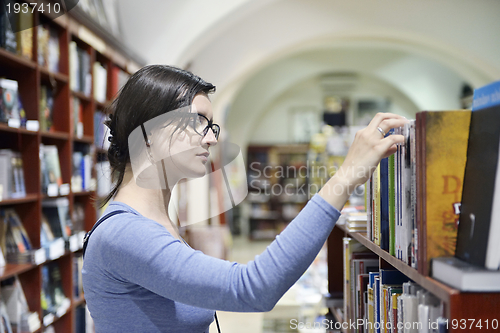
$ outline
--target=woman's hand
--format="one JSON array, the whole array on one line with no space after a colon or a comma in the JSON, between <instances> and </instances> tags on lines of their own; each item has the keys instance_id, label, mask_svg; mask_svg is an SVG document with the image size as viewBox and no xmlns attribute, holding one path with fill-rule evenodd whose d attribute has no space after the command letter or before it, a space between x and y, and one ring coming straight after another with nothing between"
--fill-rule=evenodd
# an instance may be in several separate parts
<instances>
[{"instance_id":1,"label":"woman's hand","mask_svg":"<svg viewBox=\"0 0 500 333\"><path fill-rule=\"evenodd\" d=\"M396 144L405 142L403 135L390 135L384 138L382 131L387 133L393 128L401 127L409 121L401 116L389 113L378 113L372 120L367 127L357 132L344 162L337 172L323 187L319 193L322 197L336 208L340 210L357 186L364 184L369 178L379 163L381 159L389 156L396 152Z\"/></svg>"}]
</instances>

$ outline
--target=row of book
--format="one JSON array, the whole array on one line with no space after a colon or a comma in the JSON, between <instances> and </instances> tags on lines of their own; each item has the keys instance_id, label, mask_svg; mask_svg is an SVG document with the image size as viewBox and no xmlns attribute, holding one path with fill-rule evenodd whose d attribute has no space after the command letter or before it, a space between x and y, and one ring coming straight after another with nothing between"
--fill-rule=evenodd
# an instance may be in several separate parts
<instances>
[{"instance_id":1,"label":"row of book","mask_svg":"<svg viewBox=\"0 0 500 333\"><path fill-rule=\"evenodd\" d=\"M90 60L90 54L85 50L79 47L75 41L71 41L69 45L70 81L70 89L74 91L80 92L89 97L91 93L92 83L92 79L90 71L91 67Z\"/></svg>"},{"instance_id":2,"label":"row of book","mask_svg":"<svg viewBox=\"0 0 500 333\"><path fill-rule=\"evenodd\" d=\"M40 264L48 260L53 260L59 258L68 251L78 251L82 246L82 240L84 236L84 210L82 204L75 202L74 207L73 214L70 218L69 207L69 200L66 198L56 198L42 201L42 216L40 230L40 242L41 248L35 248L26 230L23 225L22 221L15 209L9 208L0 210L0 253L5 255L0 256L0 266L4 266L6 262L13 263L25 263Z\"/></svg>"},{"instance_id":3,"label":"row of book","mask_svg":"<svg viewBox=\"0 0 500 333\"><path fill-rule=\"evenodd\" d=\"M0 16L0 47L5 49L10 52L20 55L29 59L32 59L33 51L33 29L29 29L33 26L33 16L32 12L28 10L26 13L22 11L18 13L11 13L12 20L10 20L5 11ZM11 22L15 22L18 26L12 27Z\"/></svg>"},{"instance_id":4,"label":"row of book","mask_svg":"<svg viewBox=\"0 0 500 333\"><path fill-rule=\"evenodd\" d=\"M26 191L22 154L9 149L0 149L0 200L12 198L21 198L26 196ZM68 186L64 186L61 171L58 148L54 145L42 145L40 147L42 192L49 196L68 195ZM88 148L83 151L73 151L72 164L71 188L72 192L91 191L96 188L96 180L92 175L93 159L89 145L83 145ZM109 164L107 161L96 163L96 172L98 176L99 184L98 190L100 196L109 193L111 185L111 176Z\"/></svg>"},{"instance_id":5,"label":"row of book","mask_svg":"<svg viewBox=\"0 0 500 333\"><path fill-rule=\"evenodd\" d=\"M0 297L0 332L18 333L23 332L35 332L41 328L41 321L38 313L30 311L26 297L21 284L17 277L13 277L1 282L0 288L1 292Z\"/></svg>"},{"instance_id":6,"label":"row of book","mask_svg":"<svg viewBox=\"0 0 500 333\"><path fill-rule=\"evenodd\" d=\"M430 275L443 279L441 274L444 266L448 265L446 272L455 272L454 277L474 274L485 277L465 283L463 279L452 282L454 287L464 290L497 291L500 284L500 253L497 240L500 235L500 157L499 149L500 129L500 81L477 90L474 94L473 110L429 111L417 113L416 118L403 127L394 130L394 134L402 134L405 138L404 144L399 145L396 154L382 160L366 185L367 237L386 251L410 265L426 277ZM432 272L432 262L433 258L447 258L438 261L439 272Z\"/></svg>"},{"instance_id":7,"label":"row of book","mask_svg":"<svg viewBox=\"0 0 500 333\"><path fill-rule=\"evenodd\" d=\"M37 27L37 33L38 51L37 58L38 64L46 68L52 72L59 72L60 52L59 38L59 34L57 30L53 28L46 24L42 24Z\"/></svg>"},{"instance_id":8,"label":"row of book","mask_svg":"<svg viewBox=\"0 0 500 333\"><path fill-rule=\"evenodd\" d=\"M8 149L0 149L0 200L12 198L21 198L26 196L25 180L23 166L23 161L21 153Z\"/></svg>"},{"instance_id":9,"label":"row of book","mask_svg":"<svg viewBox=\"0 0 500 333\"><path fill-rule=\"evenodd\" d=\"M401 271L383 269L379 267L379 258L361 244L349 237L343 238L344 246L344 301L343 318L345 323L349 323L347 332L367 332L386 333L409 332L438 332L446 326L447 322L443 315L443 305L440 300L404 275Z\"/></svg>"}]
</instances>

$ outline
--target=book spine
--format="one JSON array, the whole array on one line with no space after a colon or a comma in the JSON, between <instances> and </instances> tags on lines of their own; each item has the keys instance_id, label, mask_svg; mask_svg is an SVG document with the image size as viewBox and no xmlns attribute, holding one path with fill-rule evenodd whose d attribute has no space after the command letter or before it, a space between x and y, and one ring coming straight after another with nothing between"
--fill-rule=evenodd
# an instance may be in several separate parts
<instances>
[{"instance_id":1,"label":"book spine","mask_svg":"<svg viewBox=\"0 0 500 333\"><path fill-rule=\"evenodd\" d=\"M395 173L395 158L394 154L389 157L388 162L388 174L389 206L389 252L392 256L396 256L395 245Z\"/></svg>"},{"instance_id":2,"label":"book spine","mask_svg":"<svg viewBox=\"0 0 500 333\"><path fill-rule=\"evenodd\" d=\"M380 246L380 225L381 221L380 210L380 164L379 164L373 174L373 187L374 191L373 198L374 196L373 207L374 225L373 240L376 245Z\"/></svg>"}]
</instances>

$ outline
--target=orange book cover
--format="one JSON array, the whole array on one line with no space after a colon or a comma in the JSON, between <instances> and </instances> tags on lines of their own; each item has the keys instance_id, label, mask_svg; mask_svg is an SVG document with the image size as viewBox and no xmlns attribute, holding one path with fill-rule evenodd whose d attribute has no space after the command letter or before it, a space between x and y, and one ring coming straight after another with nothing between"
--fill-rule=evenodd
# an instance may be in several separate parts
<instances>
[{"instance_id":1,"label":"orange book cover","mask_svg":"<svg viewBox=\"0 0 500 333\"><path fill-rule=\"evenodd\" d=\"M416 132L421 136L417 138L417 158L422 159L416 163L421 169L417 174L417 193L418 198L417 207L418 222L421 230L418 238L421 264L418 268L421 274L429 275L430 271L431 258L446 256L453 256L455 252L458 226L459 210L462 194L462 189L466 160L471 112L467 110L458 110L454 111L444 111L424 112L417 114L418 123L421 128Z\"/></svg>"}]
</instances>

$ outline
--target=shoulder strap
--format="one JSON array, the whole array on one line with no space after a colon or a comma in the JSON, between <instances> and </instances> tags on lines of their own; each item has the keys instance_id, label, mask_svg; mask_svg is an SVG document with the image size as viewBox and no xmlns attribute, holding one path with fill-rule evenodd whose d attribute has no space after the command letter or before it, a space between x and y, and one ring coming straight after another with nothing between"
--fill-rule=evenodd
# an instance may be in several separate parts
<instances>
[{"instance_id":1,"label":"shoulder strap","mask_svg":"<svg viewBox=\"0 0 500 333\"><path fill-rule=\"evenodd\" d=\"M99 219L94 225L92 229L88 232L86 234L83 240L83 257L85 256L85 252L87 247L88 239L89 239L91 235L98 226L107 219L115 215L127 212L124 210L118 210L109 213Z\"/></svg>"}]
</instances>

